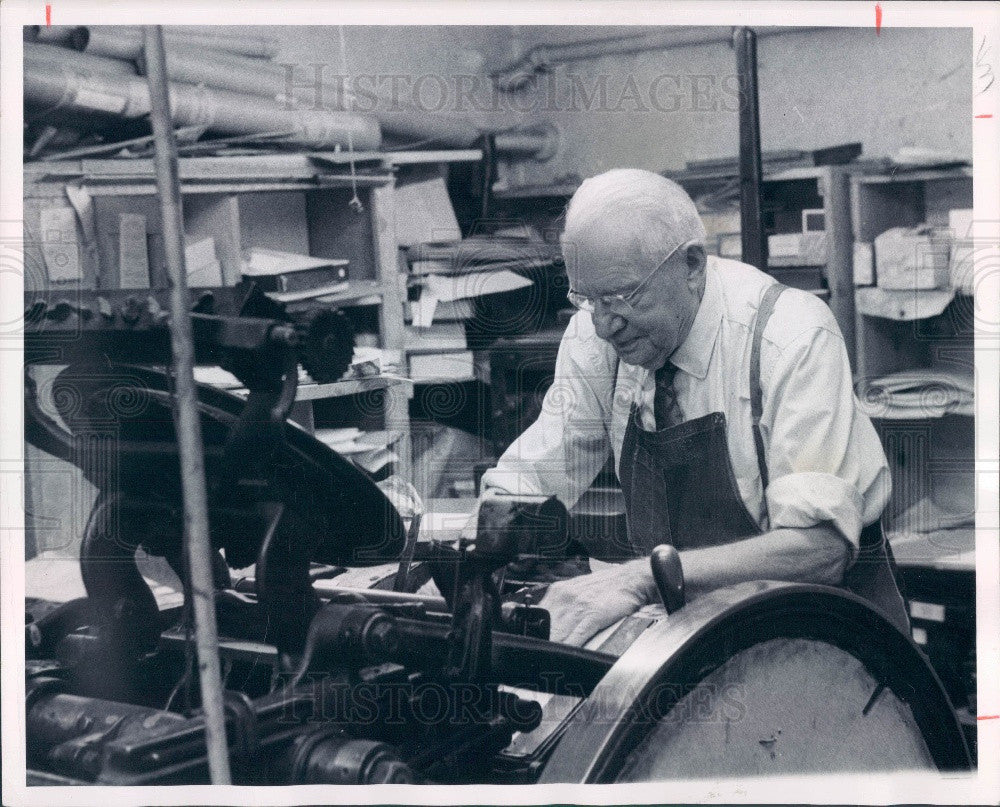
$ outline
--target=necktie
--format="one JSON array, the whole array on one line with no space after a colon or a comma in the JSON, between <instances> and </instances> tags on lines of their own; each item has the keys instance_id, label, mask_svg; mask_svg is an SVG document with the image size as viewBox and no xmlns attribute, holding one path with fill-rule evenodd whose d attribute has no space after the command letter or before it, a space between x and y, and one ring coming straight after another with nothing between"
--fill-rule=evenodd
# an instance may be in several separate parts
<instances>
[{"instance_id":1,"label":"necktie","mask_svg":"<svg viewBox=\"0 0 1000 807\"><path fill-rule=\"evenodd\" d=\"M668 362L655 372L654 416L656 429L661 430L681 423L682 417L673 384L677 368Z\"/></svg>"}]
</instances>

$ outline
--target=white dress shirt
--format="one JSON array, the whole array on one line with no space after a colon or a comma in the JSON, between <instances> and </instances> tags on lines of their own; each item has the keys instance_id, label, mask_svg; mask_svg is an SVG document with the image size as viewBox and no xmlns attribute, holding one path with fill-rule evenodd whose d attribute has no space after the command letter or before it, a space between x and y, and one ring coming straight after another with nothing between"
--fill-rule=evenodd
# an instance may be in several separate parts
<instances>
[{"instance_id":1,"label":"white dress shirt","mask_svg":"<svg viewBox=\"0 0 1000 807\"><path fill-rule=\"evenodd\" d=\"M763 492L752 432L749 373L752 336L760 298L773 279L749 265L709 256L704 295L688 337L669 359L678 369L673 384L684 421L719 411L726 415L729 451L741 497L761 529L803 528L830 521L855 549L862 527L878 519L892 492L886 457L875 430L855 398L845 344L833 314L814 294L790 288L781 295L765 328L761 347L762 429L770 484ZM612 346L597 336L589 313L579 311L571 320L561 341L552 387L547 391L539 418L504 452L496 467L484 474L483 487L513 494L554 495L571 508L596 477L612 450L617 468L631 405L637 402L644 429L653 430L654 372L618 361ZM617 386L612 380L617 365Z\"/></svg>"}]
</instances>

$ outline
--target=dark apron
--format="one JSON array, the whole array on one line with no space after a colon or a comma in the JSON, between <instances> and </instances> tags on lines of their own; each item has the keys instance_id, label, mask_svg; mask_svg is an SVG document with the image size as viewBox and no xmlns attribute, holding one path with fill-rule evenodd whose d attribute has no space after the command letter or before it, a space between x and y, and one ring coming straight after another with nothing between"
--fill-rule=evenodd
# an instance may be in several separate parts
<instances>
[{"instance_id":1,"label":"dark apron","mask_svg":"<svg viewBox=\"0 0 1000 807\"><path fill-rule=\"evenodd\" d=\"M621 452L619 476L625 502L627 539L613 550L622 559L649 555L656 545L668 543L680 550L718 546L762 533L742 500L728 449L725 414L717 412L654 432L645 431L640 425L638 408L633 402ZM845 575L844 585L879 608L900 630L909 635L907 608L897 585L891 552L878 521L862 530L858 558ZM767 489L768 479L763 440L759 425L762 409L762 392L760 384L760 347L763 331L779 295L787 288L777 283L767 289L761 303L756 322L751 353L750 384L754 437L763 488Z\"/></svg>"}]
</instances>

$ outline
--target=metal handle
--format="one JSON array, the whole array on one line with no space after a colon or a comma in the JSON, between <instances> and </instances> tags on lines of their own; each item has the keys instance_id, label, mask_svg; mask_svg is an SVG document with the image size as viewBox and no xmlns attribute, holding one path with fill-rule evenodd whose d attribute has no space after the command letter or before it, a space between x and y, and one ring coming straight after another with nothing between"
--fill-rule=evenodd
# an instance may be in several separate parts
<instances>
[{"instance_id":1,"label":"metal handle","mask_svg":"<svg viewBox=\"0 0 1000 807\"><path fill-rule=\"evenodd\" d=\"M683 571L679 554L673 546L664 544L656 546L652 551L650 558L652 574L664 606L668 614L673 613L683 607L685 600Z\"/></svg>"}]
</instances>

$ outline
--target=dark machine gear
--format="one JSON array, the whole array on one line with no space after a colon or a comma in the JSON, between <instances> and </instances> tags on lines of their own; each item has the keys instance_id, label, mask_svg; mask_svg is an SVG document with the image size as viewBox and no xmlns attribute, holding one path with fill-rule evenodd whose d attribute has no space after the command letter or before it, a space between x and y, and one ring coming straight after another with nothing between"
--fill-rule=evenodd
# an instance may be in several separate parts
<instances>
[{"instance_id":1,"label":"dark machine gear","mask_svg":"<svg viewBox=\"0 0 1000 807\"><path fill-rule=\"evenodd\" d=\"M350 365L353 352L353 334L347 318L339 311L328 309L322 309L303 315L302 329L303 333L301 346L299 350L299 361L312 378L319 383L333 382L341 378Z\"/></svg>"}]
</instances>

